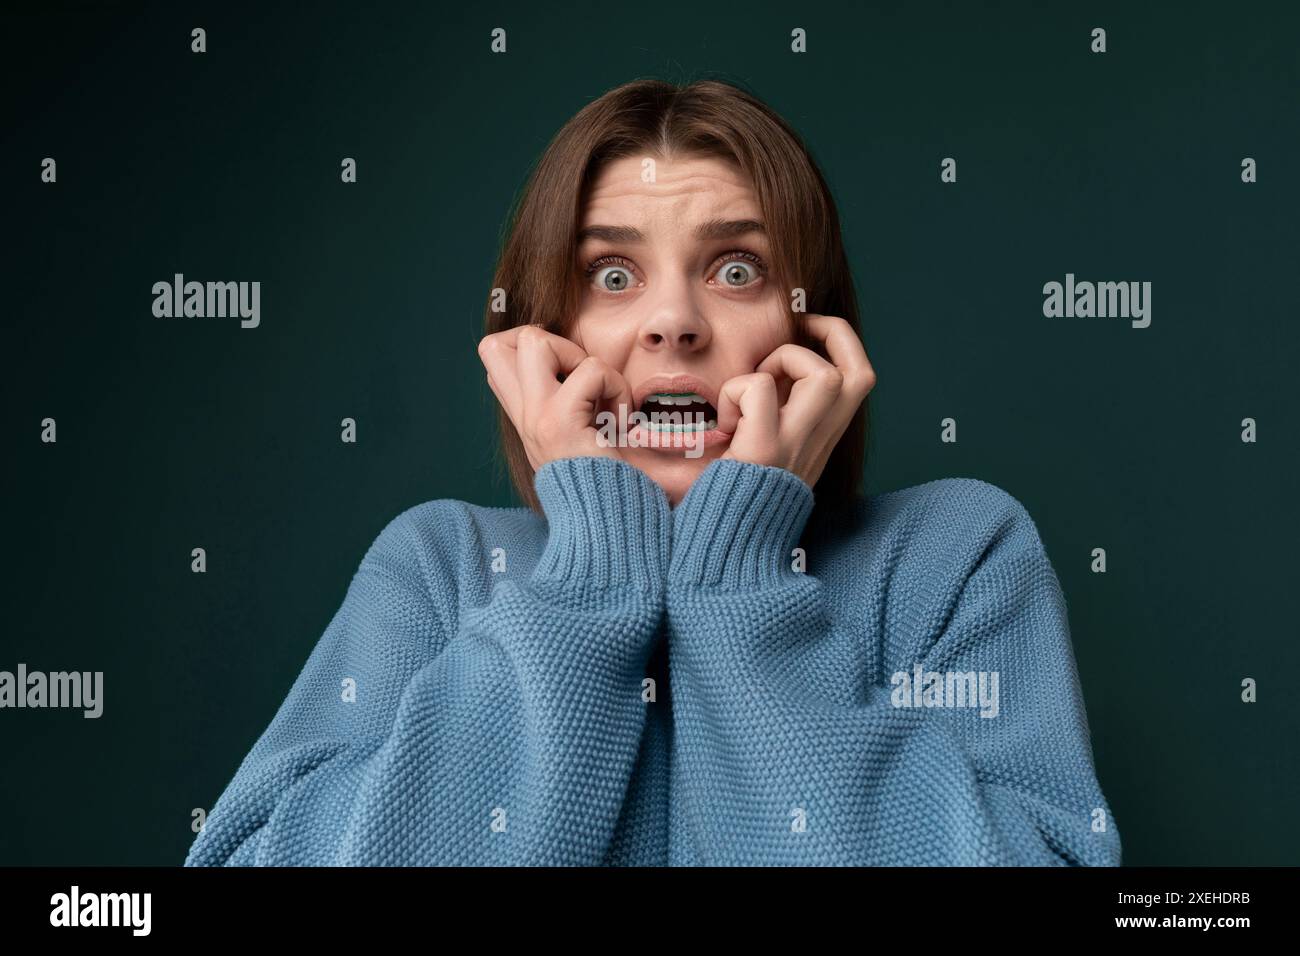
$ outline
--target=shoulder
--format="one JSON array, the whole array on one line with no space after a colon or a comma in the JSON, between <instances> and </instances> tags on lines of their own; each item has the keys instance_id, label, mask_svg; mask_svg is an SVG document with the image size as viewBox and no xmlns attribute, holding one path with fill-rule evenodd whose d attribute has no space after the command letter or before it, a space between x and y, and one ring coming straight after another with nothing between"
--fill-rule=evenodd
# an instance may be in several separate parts
<instances>
[{"instance_id":1,"label":"shoulder","mask_svg":"<svg viewBox=\"0 0 1300 956\"><path fill-rule=\"evenodd\" d=\"M899 525L901 532L926 544L955 546L965 545L980 548L997 544L1032 548L1041 544L1036 525L1027 509L1019 499L1004 488L980 479L953 476L873 496L867 502L867 513L881 523Z\"/></svg>"},{"instance_id":2,"label":"shoulder","mask_svg":"<svg viewBox=\"0 0 1300 956\"><path fill-rule=\"evenodd\" d=\"M366 570L383 576L412 595L424 597L441 606L447 617L465 600L476 600L494 569L493 560L526 558L537 549L546 529L542 519L528 508L485 507L454 499L436 499L410 506L390 519L374 539L362 559L358 574Z\"/></svg>"},{"instance_id":3,"label":"shoulder","mask_svg":"<svg viewBox=\"0 0 1300 956\"><path fill-rule=\"evenodd\" d=\"M962 606L970 614L996 621L1033 603L1065 604L1059 581L1048 558L1036 524L1025 505L1007 489L974 478L944 478L883 496L894 510L897 532L906 543L900 550L900 557L891 572L914 617L937 626L950 621Z\"/></svg>"},{"instance_id":4,"label":"shoulder","mask_svg":"<svg viewBox=\"0 0 1300 956\"><path fill-rule=\"evenodd\" d=\"M1025 505L1008 490L978 478L950 477L859 498L848 509L819 517L821 534L816 540L826 555L816 571L847 601L862 601L862 594L875 595L887 614L900 614L906 619L944 619L964 591L969 598L989 588L1011 594L1026 585L1040 586L1052 572L1036 525Z\"/></svg>"},{"instance_id":5,"label":"shoulder","mask_svg":"<svg viewBox=\"0 0 1300 956\"><path fill-rule=\"evenodd\" d=\"M910 551L922 554L962 548L978 548L996 543L1033 547L1041 544L1035 522L1019 499L1001 487L976 478L951 477L856 498L848 507L817 516L823 535L843 546L885 547L893 551Z\"/></svg>"},{"instance_id":6,"label":"shoulder","mask_svg":"<svg viewBox=\"0 0 1300 956\"><path fill-rule=\"evenodd\" d=\"M899 501L899 513L909 541L909 566L901 570L922 580L924 585L953 600L963 591L971 593L989 590L1015 592L1027 585L1042 584L1042 573L1051 571L1037 525L1022 502L1005 488L975 478L945 478L892 493Z\"/></svg>"},{"instance_id":7,"label":"shoulder","mask_svg":"<svg viewBox=\"0 0 1300 956\"><path fill-rule=\"evenodd\" d=\"M980 479L960 477L941 479L858 499L824 567L833 598L842 613L868 633L880 633L885 660L896 663L919 660L947 634L955 641L977 640L970 635L1002 634L1011 621L1030 618L1065 634L1065 599L1034 522L1024 504L1010 491Z\"/></svg>"},{"instance_id":8,"label":"shoulder","mask_svg":"<svg viewBox=\"0 0 1300 956\"><path fill-rule=\"evenodd\" d=\"M411 506L392 517L377 535L366 556L378 559L410 559L420 555L456 558L482 541L525 538L534 532L541 519L527 508L485 507L454 499L435 499Z\"/></svg>"}]
</instances>

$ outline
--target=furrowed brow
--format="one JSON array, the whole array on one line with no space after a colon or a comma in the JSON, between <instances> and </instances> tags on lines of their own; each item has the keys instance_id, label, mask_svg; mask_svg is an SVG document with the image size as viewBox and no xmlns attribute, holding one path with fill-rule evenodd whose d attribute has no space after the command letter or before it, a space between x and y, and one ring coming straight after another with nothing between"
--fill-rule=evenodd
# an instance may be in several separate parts
<instances>
[{"instance_id":1,"label":"furrowed brow","mask_svg":"<svg viewBox=\"0 0 1300 956\"><path fill-rule=\"evenodd\" d=\"M637 243L644 242L644 236L638 229L628 226L593 225L582 228L578 233L577 238L578 244L590 239L597 239L609 242Z\"/></svg>"},{"instance_id":2,"label":"furrowed brow","mask_svg":"<svg viewBox=\"0 0 1300 956\"><path fill-rule=\"evenodd\" d=\"M752 232L765 233L766 229L763 223L754 219L731 220L713 219L703 223L696 229L696 238L702 241L721 240L729 239Z\"/></svg>"},{"instance_id":3,"label":"furrowed brow","mask_svg":"<svg viewBox=\"0 0 1300 956\"><path fill-rule=\"evenodd\" d=\"M750 219L733 220L711 219L698 226L695 233L697 239L702 241L723 240L755 232L764 234L767 230L761 221ZM591 225L578 230L577 239L579 243L591 239L596 239L612 242L637 243L646 241L644 235L637 229L631 226Z\"/></svg>"}]
</instances>

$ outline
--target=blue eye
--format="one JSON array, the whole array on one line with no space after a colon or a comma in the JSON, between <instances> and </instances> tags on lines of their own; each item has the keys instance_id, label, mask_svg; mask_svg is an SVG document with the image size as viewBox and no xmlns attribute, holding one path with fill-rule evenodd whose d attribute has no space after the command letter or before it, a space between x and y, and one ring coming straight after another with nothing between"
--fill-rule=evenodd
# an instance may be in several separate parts
<instances>
[{"instance_id":1,"label":"blue eye","mask_svg":"<svg viewBox=\"0 0 1300 956\"><path fill-rule=\"evenodd\" d=\"M619 266L610 266L598 269L594 274L596 285L606 291L618 293L626 290L632 283L632 277L626 268Z\"/></svg>"},{"instance_id":2,"label":"blue eye","mask_svg":"<svg viewBox=\"0 0 1300 956\"><path fill-rule=\"evenodd\" d=\"M620 256L606 255L593 260L585 269L587 278L601 291L616 294L622 293L636 283L634 268L630 262Z\"/></svg>"},{"instance_id":3,"label":"blue eye","mask_svg":"<svg viewBox=\"0 0 1300 956\"><path fill-rule=\"evenodd\" d=\"M753 283L761 274L758 268L753 263L739 259L730 259L722 265L714 277L715 281L730 287L742 287Z\"/></svg>"}]
</instances>

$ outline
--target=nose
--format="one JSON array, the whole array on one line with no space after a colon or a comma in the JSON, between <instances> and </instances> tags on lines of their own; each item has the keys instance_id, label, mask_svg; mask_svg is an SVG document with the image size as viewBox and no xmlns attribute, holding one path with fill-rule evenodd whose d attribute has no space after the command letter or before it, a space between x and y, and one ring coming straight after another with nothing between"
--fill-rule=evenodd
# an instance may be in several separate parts
<instances>
[{"instance_id":1,"label":"nose","mask_svg":"<svg viewBox=\"0 0 1300 956\"><path fill-rule=\"evenodd\" d=\"M661 290L661 294L650 305L648 316L641 324L638 334L639 346L650 351L699 351L707 346L711 337L711 326L701 313L687 286L683 284Z\"/></svg>"}]
</instances>

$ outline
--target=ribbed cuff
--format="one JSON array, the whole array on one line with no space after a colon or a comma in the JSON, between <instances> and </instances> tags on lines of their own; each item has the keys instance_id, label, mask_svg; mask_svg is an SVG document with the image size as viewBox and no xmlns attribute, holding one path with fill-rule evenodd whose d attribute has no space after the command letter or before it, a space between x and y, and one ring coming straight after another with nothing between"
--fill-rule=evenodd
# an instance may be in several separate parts
<instances>
[{"instance_id":1,"label":"ribbed cuff","mask_svg":"<svg viewBox=\"0 0 1300 956\"><path fill-rule=\"evenodd\" d=\"M673 513L672 552L667 581L673 586L715 586L737 588L777 584L795 576L792 553L815 505L812 491L796 474L780 468L718 458L696 480Z\"/></svg>"},{"instance_id":2,"label":"ribbed cuff","mask_svg":"<svg viewBox=\"0 0 1300 956\"><path fill-rule=\"evenodd\" d=\"M593 456L558 459L544 465L535 473L534 486L549 525L548 538L532 576L539 582L595 588L630 587L650 591L662 591L669 554L672 515L664 490L643 472L624 461L608 457Z\"/></svg>"}]
</instances>

